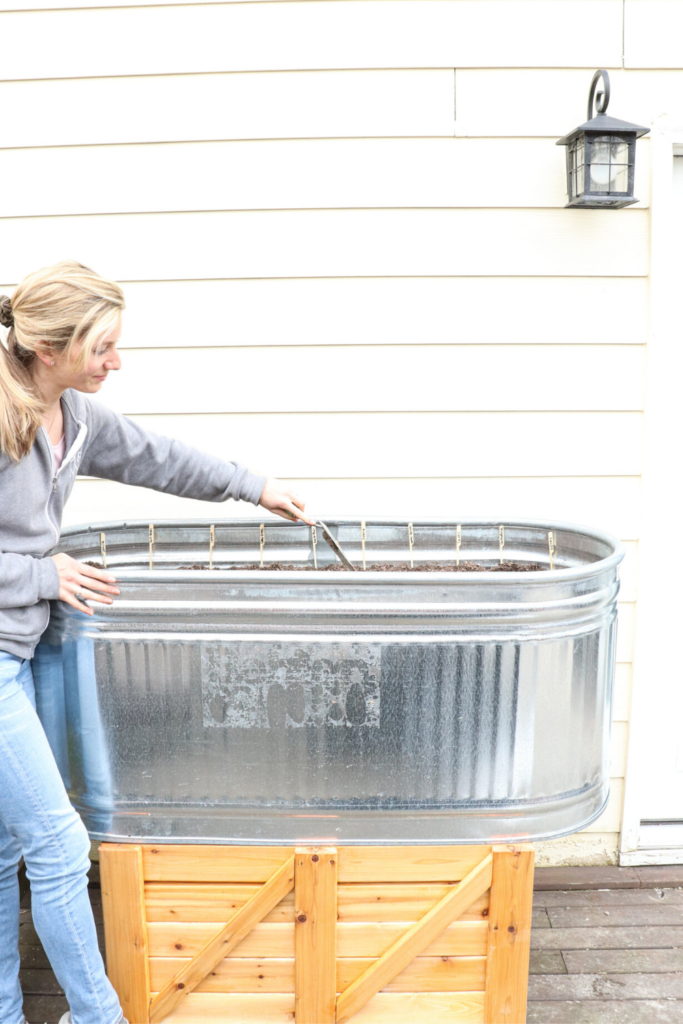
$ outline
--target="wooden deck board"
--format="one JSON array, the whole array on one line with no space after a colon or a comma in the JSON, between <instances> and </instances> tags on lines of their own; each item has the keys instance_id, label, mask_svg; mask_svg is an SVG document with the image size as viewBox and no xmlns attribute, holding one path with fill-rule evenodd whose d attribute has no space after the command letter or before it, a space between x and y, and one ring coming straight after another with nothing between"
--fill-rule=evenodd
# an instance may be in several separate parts
<instances>
[{"instance_id":1,"label":"wooden deck board","mask_svg":"<svg viewBox=\"0 0 683 1024\"><path fill-rule=\"evenodd\" d=\"M683 948L683 926L612 927L606 925L602 927L580 927L540 929L533 931L531 942L534 949L582 950L580 949Z\"/></svg>"},{"instance_id":2,"label":"wooden deck board","mask_svg":"<svg viewBox=\"0 0 683 1024\"><path fill-rule=\"evenodd\" d=\"M683 971L683 947L670 949L641 949L573 950L563 951L562 956L569 974L590 974L594 973L615 974L629 974L633 973L654 974Z\"/></svg>"},{"instance_id":3,"label":"wooden deck board","mask_svg":"<svg viewBox=\"0 0 683 1024\"><path fill-rule=\"evenodd\" d=\"M629 890L546 891L536 892L534 896L534 909L571 908L587 907L596 908L626 907L655 905L657 906L674 904L683 905L683 889L633 889Z\"/></svg>"},{"instance_id":4,"label":"wooden deck board","mask_svg":"<svg viewBox=\"0 0 683 1024\"><path fill-rule=\"evenodd\" d=\"M539 975L530 977L529 992L529 1000L610 1000L614 1001L635 1000L653 1000L670 999L683 1000L683 972L663 974L630 974L608 975L601 974L561 975Z\"/></svg>"},{"instance_id":5,"label":"wooden deck board","mask_svg":"<svg viewBox=\"0 0 683 1024\"><path fill-rule=\"evenodd\" d=\"M653 903L645 906L613 907L607 908L550 908L547 912L552 929L575 928L599 928L604 927L679 926L683 925L683 904L670 904L658 905ZM538 927L537 918L533 918L533 926Z\"/></svg>"},{"instance_id":6,"label":"wooden deck board","mask_svg":"<svg viewBox=\"0 0 683 1024\"><path fill-rule=\"evenodd\" d=\"M681 1024L681 1001L658 1000L631 1000L607 1002L588 1000L572 1002L535 1001L529 1003L527 1024Z\"/></svg>"}]
</instances>

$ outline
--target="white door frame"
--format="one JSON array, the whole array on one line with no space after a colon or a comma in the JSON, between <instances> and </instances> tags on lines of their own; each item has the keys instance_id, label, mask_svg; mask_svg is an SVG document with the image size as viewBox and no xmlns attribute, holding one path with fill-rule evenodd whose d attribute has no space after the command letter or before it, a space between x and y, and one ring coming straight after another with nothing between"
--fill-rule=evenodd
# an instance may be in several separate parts
<instances>
[{"instance_id":1,"label":"white door frame","mask_svg":"<svg viewBox=\"0 0 683 1024\"><path fill-rule=\"evenodd\" d=\"M620 860L621 865L683 863L683 847L639 850L640 821L647 816L644 770L653 736L648 735L643 710L653 698L652 679L667 680L670 694L676 685L683 694L683 615L683 600L678 569L666 565L666 555L673 550L683 551L683 507L676 502L680 497L680 465L675 448L683 439L683 344L672 344L672 338L682 333L683 238L677 237L673 179L674 157L683 151L683 129L670 128L666 118L653 125L651 136L652 191L651 202L650 324L648 340L642 476L642 514L638 556L638 578L632 700ZM665 700L661 715L675 713ZM615 327L618 331L619 315L615 315ZM666 698L667 683L660 688Z\"/></svg>"}]
</instances>

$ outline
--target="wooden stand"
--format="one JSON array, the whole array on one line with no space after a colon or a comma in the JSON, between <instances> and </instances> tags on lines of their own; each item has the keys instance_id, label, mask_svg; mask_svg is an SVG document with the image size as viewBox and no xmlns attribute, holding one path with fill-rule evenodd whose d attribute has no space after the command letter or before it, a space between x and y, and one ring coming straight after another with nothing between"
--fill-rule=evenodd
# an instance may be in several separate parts
<instances>
[{"instance_id":1,"label":"wooden stand","mask_svg":"<svg viewBox=\"0 0 683 1024\"><path fill-rule=\"evenodd\" d=\"M253 1022L257 1024L440 1024L525 1024L534 858L532 846L390 847L315 848L102 844L100 858L108 970L130 1024Z\"/></svg>"}]
</instances>

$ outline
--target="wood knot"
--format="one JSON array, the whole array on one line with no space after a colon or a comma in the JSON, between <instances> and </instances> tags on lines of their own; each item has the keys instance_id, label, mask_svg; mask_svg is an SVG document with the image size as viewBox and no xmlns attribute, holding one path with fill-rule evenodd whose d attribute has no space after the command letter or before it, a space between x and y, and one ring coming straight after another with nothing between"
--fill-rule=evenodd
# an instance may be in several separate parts
<instances>
[{"instance_id":1,"label":"wood knot","mask_svg":"<svg viewBox=\"0 0 683 1024\"><path fill-rule=\"evenodd\" d=\"M509 933L513 933L517 930L516 929L514 925L510 925L507 930L508 930Z\"/></svg>"},{"instance_id":2,"label":"wood knot","mask_svg":"<svg viewBox=\"0 0 683 1024\"><path fill-rule=\"evenodd\" d=\"M180 950L183 948L181 943L176 943L175 946L176 949Z\"/></svg>"},{"instance_id":3,"label":"wood knot","mask_svg":"<svg viewBox=\"0 0 683 1024\"><path fill-rule=\"evenodd\" d=\"M482 911L482 916L484 917L488 917L489 913L489 909L487 908Z\"/></svg>"},{"instance_id":4,"label":"wood knot","mask_svg":"<svg viewBox=\"0 0 683 1024\"><path fill-rule=\"evenodd\" d=\"M304 923L307 921L307 917L305 914L301 914L297 917L297 921L300 923Z\"/></svg>"},{"instance_id":5,"label":"wood knot","mask_svg":"<svg viewBox=\"0 0 683 1024\"><path fill-rule=\"evenodd\" d=\"M330 866L334 866L335 864L335 860L330 860L329 862Z\"/></svg>"}]
</instances>

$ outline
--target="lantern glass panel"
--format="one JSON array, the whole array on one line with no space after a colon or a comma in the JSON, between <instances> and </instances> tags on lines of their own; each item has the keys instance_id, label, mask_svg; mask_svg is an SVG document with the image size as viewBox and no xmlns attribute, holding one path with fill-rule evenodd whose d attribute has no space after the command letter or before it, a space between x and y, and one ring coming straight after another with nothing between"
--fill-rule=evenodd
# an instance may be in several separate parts
<instances>
[{"instance_id":1,"label":"lantern glass panel","mask_svg":"<svg viewBox=\"0 0 683 1024\"><path fill-rule=\"evenodd\" d=\"M629 188L629 169L627 164L623 165L612 164L612 171L613 175L610 182L610 192L628 193Z\"/></svg>"},{"instance_id":2,"label":"lantern glass panel","mask_svg":"<svg viewBox=\"0 0 683 1024\"><path fill-rule=\"evenodd\" d=\"M584 144L583 137L574 141L569 148L569 192L570 198L575 198L584 192Z\"/></svg>"},{"instance_id":3,"label":"lantern glass panel","mask_svg":"<svg viewBox=\"0 0 683 1024\"><path fill-rule=\"evenodd\" d=\"M576 151L576 195L582 194L584 190L584 170L585 150L583 137L577 140Z\"/></svg>"},{"instance_id":4,"label":"lantern glass panel","mask_svg":"<svg viewBox=\"0 0 683 1024\"><path fill-rule=\"evenodd\" d=\"M627 193L629 178L629 144L622 139L609 136L598 136L592 142L590 148L590 191L606 193Z\"/></svg>"},{"instance_id":5,"label":"lantern glass panel","mask_svg":"<svg viewBox=\"0 0 683 1024\"><path fill-rule=\"evenodd\" d=\"M624 164L628 165L629 159L629 147L628 143L620 139L612 138L611 147L611 163Z\"/></svg>"}]
</instances>

